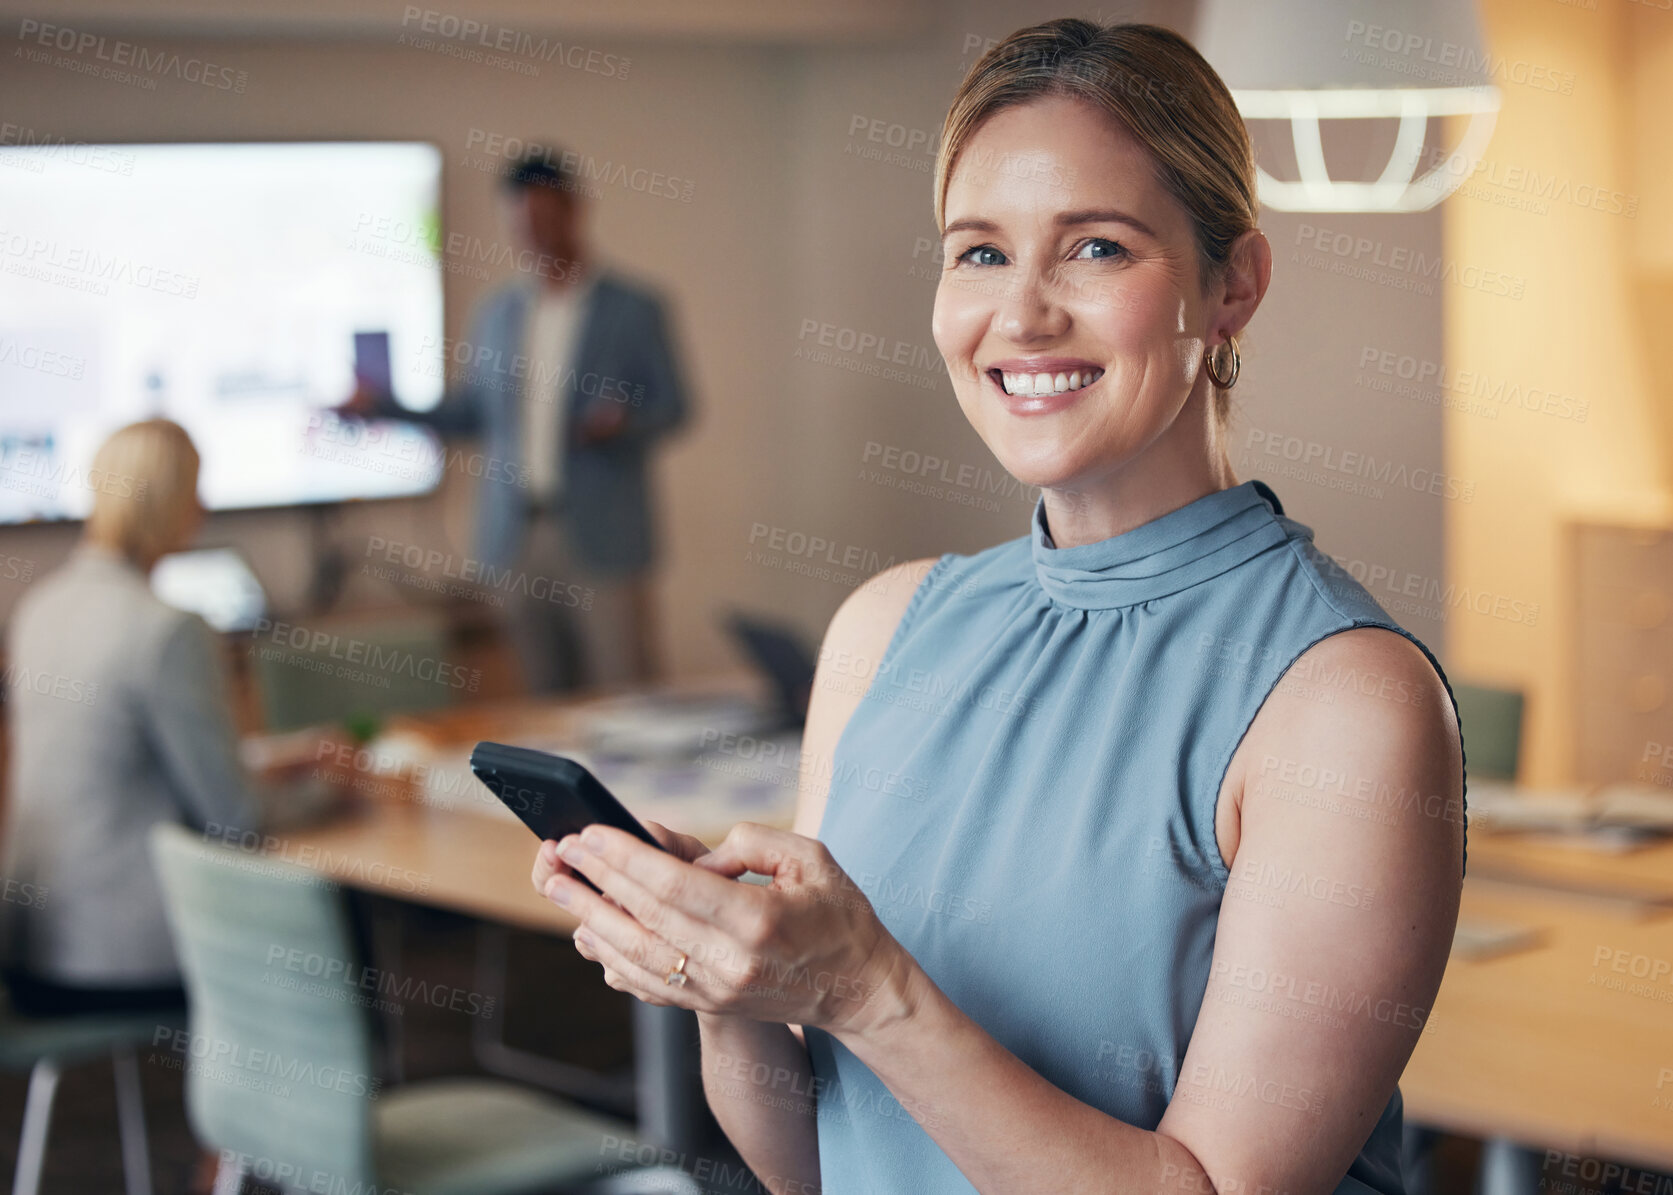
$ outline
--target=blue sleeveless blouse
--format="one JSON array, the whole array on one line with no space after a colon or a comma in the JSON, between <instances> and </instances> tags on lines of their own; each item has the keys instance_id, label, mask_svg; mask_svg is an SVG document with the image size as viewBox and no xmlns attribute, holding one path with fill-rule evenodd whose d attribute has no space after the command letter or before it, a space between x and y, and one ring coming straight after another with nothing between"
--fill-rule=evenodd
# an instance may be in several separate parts
<instances>
[{"instance_id":1,"label":"blue sleeveless blouse","mask_svg":"<svg viewBox=\"0 0 1673 1195\"><path fill-rule=\"evenodd\" d=\"M1122 1121L1153 1131L1172 1098L1228 1099L1212 1079L1179 1074L1208 982L1218 914L1229 879L1214 833L1217 798L1232 755L1268 693L1308 646L1356 626L1386 627L1417 643L1452 692L1436 657L1314 544L1312 529L1289 518L1267 484L1255 479L1208 495L1110 539L1063 549L1052 545L1042 499L1035 504L1030 534L970 556L943 554L917 588L838 743L819 837L871 901L883 923L963 1012L1058 1088ZM872 1191L938 1195L975 1189L881 1081L830 1034L808 1027L823 1189L835 1195ZM1401 1195L1401 1098L1396 1090L1336 1193ZM1358 816L1399 816L1386 797L1314 790L1306 796ZM1287 681L1319 688L1378 683L1369 677L1315 670ZM1320 1011L1293 1000L1304 1017Z\"/></svg>"}]
</instances>

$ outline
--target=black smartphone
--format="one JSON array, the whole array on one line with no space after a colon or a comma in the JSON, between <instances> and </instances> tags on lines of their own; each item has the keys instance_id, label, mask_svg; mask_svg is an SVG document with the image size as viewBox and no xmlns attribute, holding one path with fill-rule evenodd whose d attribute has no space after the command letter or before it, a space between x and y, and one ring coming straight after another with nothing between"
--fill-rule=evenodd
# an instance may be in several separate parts
<instances>
[{"instance_id":1,"label":"black smartphone","mask_svg":"<svg viewBox=\"0 0 1673 1195\"><path fill-rule=\"evenodd\" d=\"M660 849L665 849L606 787L581 764L569 758L532 749L485 741L477 743L469 759L472 773L542 840L559 840L593 823L617 827ZM576 876L597 892L597 887L577 872Z\"/></svg>"}]
</instances>

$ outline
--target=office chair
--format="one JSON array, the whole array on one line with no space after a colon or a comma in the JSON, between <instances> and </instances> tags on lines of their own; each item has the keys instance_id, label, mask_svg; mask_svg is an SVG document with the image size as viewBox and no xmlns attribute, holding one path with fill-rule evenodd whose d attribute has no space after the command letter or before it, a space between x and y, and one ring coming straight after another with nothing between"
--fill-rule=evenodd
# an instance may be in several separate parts
<instances>
[{"instance_id":1,"label":"office chair","mask_svg":"<svg viewBox=\"0 0 1673 1195\"><path fill-rule=\"evenodd\" d=\"M1458 711L1470 779L1489 779L1514 781L1518 772L1525 697L1521 691L1454 683L1452 688Z\"/></svg>"},{"instance_id":2,"label":"office chair","mask_svg":"<svg viewBox=\"0 0 1673 1195\"><path fill-rule=\"evenodd\" d=\"M246 1173L268 1184L311 1190L398 1190L409 1195L511 1195L569 1184L592 1191L650 1191L701 1195L693 1179L678 1170L657 1167L599 1180L634 1152L633 1126L503 1081L453 1077L382 1088L372 1071L374 1052L363 1004L375 995L361 988L362 970L338 887L310 871L209 843L180 826L164 824L152 830L151 844L189 995L187 1115L200 1140L223 1155L216 1192L235 1193ZM295 968L274 961L303 959Z\"/></svg>"},{"instance_id":3,"label":"office chair","mask_svg":"<svg viewBox=\"0 0 1673 1195\"><path fill-rule=\"evenodd\" d=\"M151 1195L149 1156L136 1047L147 1045L184 1025L185 1010L86 1014L48 1018L22 1016L0 996L0 1068L30 1073L12 1195L36 1195L40 1186L57 1087L64 1068L107 1056L112 1058L115 1074L119 1134L126 1195Z\"/></svg>"}]
</instances>

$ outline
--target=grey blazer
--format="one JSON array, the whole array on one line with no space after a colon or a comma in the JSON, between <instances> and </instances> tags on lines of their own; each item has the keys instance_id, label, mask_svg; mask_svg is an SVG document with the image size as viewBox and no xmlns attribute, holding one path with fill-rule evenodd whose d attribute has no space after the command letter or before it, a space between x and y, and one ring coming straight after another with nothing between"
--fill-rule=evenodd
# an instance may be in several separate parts
<instances>
[{"instance_id":1,"label":"grey blazer","mask_svg":"<svg viewBox=\"0 0 1673 1195\"><path fill-rule=\"evenodd\" d=\"M655 440L685 422L689 412L685 386L672 349L661 302L654 294L605 271L599 275L581 319L571 373L555 382L566 390L569 431L564 438L565 528L580 562L598 572L624 574L643 570L655 559L658 548L647 467L648 451ZM455 346L451 356L471 361L442 402L428 412L411 412L386 399L377 413L424 423L442 433L481 435L485 460L479 473L476 555L483 564L503 569L513 563L522 543L530 497L521 444L522 388L530 368L523 343L531 287L521 280L491 292L476 311L468 346ZM621 434L596 444L579 444L575 429L589 406L618 402L626 418Z\"/></svg>"},{"instance_id":2,"label":"grey blazer","mask_svg":"<svg viewBox=\"0 0 1673 1195\"><path fill-rule=\"evenodd\" d=\"M253 829L264 797L245 777L214 632L197 616L165 605L152 594L144 576L116 553L82 545L61 569L36 581L19 601L7 631L6 698L10 722L9 791L0 850L5 899L0 901L0 958L49 980L93 986L149 986L177 982L178 969L147 845L148 829L161 821Z\"/></svg>"}]
</instances>

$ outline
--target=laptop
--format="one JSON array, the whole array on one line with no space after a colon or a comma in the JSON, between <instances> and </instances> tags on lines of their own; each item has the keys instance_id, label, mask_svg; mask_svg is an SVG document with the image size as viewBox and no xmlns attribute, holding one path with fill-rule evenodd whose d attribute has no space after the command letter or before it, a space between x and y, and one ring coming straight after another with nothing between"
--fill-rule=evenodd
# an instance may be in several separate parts
<instances>
[{"instance_id":1,"label":"laptop","mask_svg":"<svg viewBox=\"0 0 1673 1195\"><path fill-rule=\"evenodd\" d=\"M199 615L218 632L240 632L253 630L267 613L268 603L264 590L242 554L231 548L208 548L173 553L159 559L150 574L152 592L165 603Z\"/></svg>"},{"instance_id":2,"label":"laptop","mask_svg":"<svg viewBox=\"0 0 1673 1195\"><path fill-rule=\"evenodd\" d=\"M803 726L807 715L817 662L793 629L735 609L723 616L723 624L744 654L769 683L774 699L775 711L786 728Z\"/></svg>"}]
</instances>

